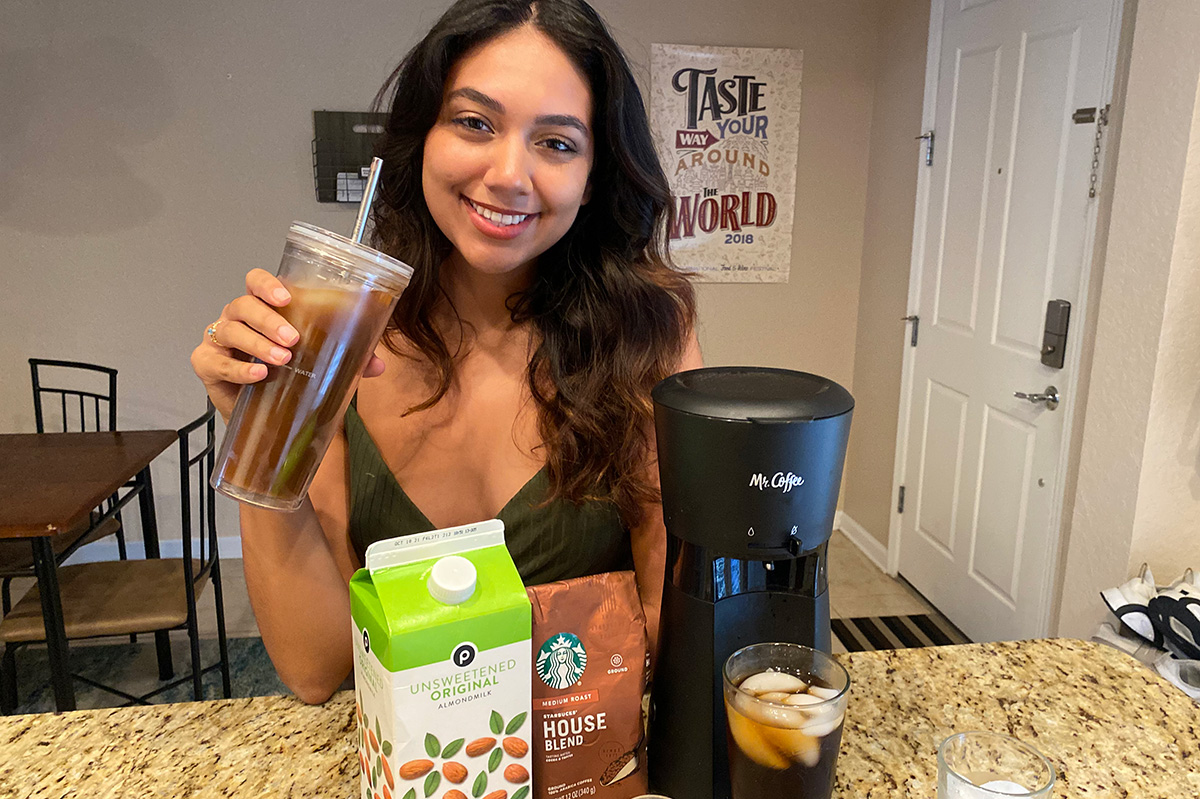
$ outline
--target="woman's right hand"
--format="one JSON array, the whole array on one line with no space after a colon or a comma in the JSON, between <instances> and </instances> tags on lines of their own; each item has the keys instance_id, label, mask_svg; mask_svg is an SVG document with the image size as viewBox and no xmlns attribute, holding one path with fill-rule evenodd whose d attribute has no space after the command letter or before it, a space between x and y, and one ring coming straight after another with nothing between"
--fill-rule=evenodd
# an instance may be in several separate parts
<instances>
[{"instance_id":1,"label":"woman's right hand","mask_svg":"<svg viewBox=\"0 0 1200 799\"><path fill-rule=\"evenodd\" d=\"M216 322L204 331L202 343L193 350L190 360L193 369L202 382L217 411L228 422L241 386L263 380L267 374L266 364L286 364L291 358L290 347L296 344L300 335L275 308L285 307L291 300L291 295L277 277L262 269L255 268L246 274L246 293L227 304ZM384 363L373 355L364 372L366 378L383 373ZM252 357L264 363L252 363Z\"/></svg>"}]
</instances>

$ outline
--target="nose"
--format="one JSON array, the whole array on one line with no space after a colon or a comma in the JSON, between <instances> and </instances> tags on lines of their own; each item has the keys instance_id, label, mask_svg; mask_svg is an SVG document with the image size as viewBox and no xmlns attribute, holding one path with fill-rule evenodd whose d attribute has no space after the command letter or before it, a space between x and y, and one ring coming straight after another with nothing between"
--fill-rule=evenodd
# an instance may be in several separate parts
<instances>
[{"instance_id":1,"label":"nose","mask_svg":"<svg viewBox=\"0 0 1200 799\"><path fill-rule=\"evenodd\" d=\"M522 196L532 192L532 162L523 137L512 135L498 138L494 147L492 160L485 177L485 183L488 189L500 196Z\"/></svg>"}]
</instances>

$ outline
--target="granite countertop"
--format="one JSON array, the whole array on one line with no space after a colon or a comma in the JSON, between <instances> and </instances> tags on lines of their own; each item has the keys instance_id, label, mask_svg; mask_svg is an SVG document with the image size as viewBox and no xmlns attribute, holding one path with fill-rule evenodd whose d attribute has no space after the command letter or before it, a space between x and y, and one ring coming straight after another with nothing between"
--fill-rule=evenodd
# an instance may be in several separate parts
<instances>
[{"instance_id":1,"label":"granite countertop","mask_svg":"<svg viewBox=\"0 0 1200 799\"><path fill-rule=\"evenodd\" d=\"M979 729L1006 732L1034 745L1052 761L1060 776L1054 797L1124 797L1181 799L1200 796L1200 707L1140 663L1110 648L1067 638L1018 642L857 653L836 656L850 671L852 686L838 768L837 797L909 797L934 799L936 791L936 746L951 732ZM354 694L342 691L322 707L306 706L291 697L270 697L0 718L0 797L163 797L206 796L351 797L357 795L359 764L352 744Z\"/></svg>"}]
</instances>

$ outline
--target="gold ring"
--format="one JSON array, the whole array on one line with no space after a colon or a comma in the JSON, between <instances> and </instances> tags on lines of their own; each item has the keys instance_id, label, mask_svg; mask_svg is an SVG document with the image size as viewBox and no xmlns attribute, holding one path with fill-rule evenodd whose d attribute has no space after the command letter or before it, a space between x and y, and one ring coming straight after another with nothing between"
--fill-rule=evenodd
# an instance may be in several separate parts
<instances>
[{"instance_id":1,"label":"gold ring","mask_svg":"<svg viewBox=\"0 0 1200 799\"><path fill-rule=\"evenodd\" d=\"M206 328L206 335L214 346L221 347L216 338L216 332L219 324L221 324L224 320L219 318Z\"/></svg>"}]
</instances>

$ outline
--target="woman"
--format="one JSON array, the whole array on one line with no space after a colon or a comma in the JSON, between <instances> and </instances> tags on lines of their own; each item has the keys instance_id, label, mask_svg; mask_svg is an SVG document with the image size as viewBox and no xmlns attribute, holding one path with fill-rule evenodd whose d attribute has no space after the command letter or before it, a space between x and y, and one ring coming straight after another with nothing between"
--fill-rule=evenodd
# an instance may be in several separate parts
<instances>
[{"instance_id":1,"label":"woman","mask_svg":"<svg viewBox=\"0 0 1200 799\"><path fill-rule=\"evenodd\" d=\"M655 155L641 97L623 55L598 16L583 0L462 0L450 8L399 66L379 95L393 97L381 150L384 166L374 211L373 245L414 267L414 274L341 427L297 514L241 508L243 556L250 596L265 644L283 681L305 702L323 702L352 669L347 583L370 541L498 517L506 522L506 541L527 584L634 566L653 642L656 638L665 544L654 461L650 388L669 374L699 365L691 287L666 264L662 233L670 207L669 188ZM228 304L191 361L220 412L228 418L240 385L263 379L267 367L245 361L250 355L270 364L286 363L297 335L274 309L290 299L281 283L262 269L247 274L247 294Z\"/></svg>"}]
</instances>

